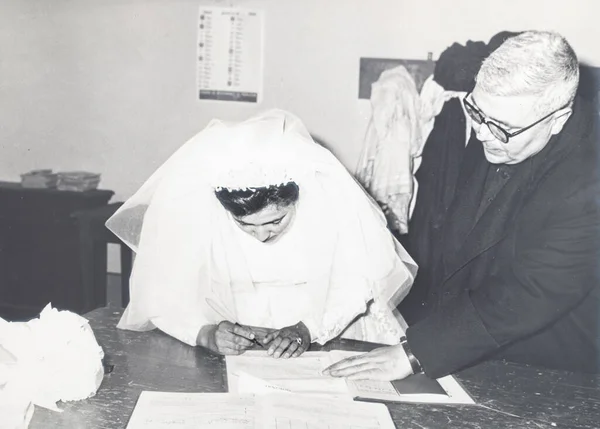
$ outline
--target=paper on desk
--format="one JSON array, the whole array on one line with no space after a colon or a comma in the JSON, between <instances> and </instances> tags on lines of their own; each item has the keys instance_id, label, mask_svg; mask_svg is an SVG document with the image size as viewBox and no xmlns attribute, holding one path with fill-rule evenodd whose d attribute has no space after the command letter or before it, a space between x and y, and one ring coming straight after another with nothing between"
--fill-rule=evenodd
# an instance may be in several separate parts
<instances>
[{"instance_id":1,"label":"paper on desk","mask_svg":"<svg viewBox=\"0 0 600 429\"><path fill-rule=\"evenodd\" d=\"M266 394L279 392L284 393L292 393L290 390L266 381L241 371L237 376L237 393L242 394Z\"/></svg>"},{"instance_id":2,"label":"paper on desk","mask_svg":"<svg viewBox=\"0 0 600 429\"><path fill-rule=\"evenodd\" d=\"M418 374L402 380L390 382L386 381L364 380L345 380L351 397L396 402L423 403L464 404L475 404L474 400L453 376L449 375L435 380L428 379L424 374ZM364 353L335 350L330 352L330 357L333 363Z\"/></svg>"},{"instance_id":3,"label":"paper on desk","mask_svg":"<svg viewBox=\"0 0 600 429\"><path fill-rule=\"evenodd\" d=\"M140 396L126 429L163 429L167 428L188 429L207 427L214 429L279 429L283 428L324 429L330 428L343 429L395 429L386 407L381 404L357 403L339 399L280 393L261 396L243 395L228 393L185 393L151 392L144 391Z\"/></svg>"},{"instance_id":4,"label":"paper on desk","mask_svg":"<svg viewBox=\"0 0 600 429\"><path fill-rule=\"evenodd\" d=\"M382 404L349 401L337 398L325 398L312 396L291 394L293 395L268 395L261 398L256 427L263 429L299 428L306 429L396 429L386 406Z\"/></svg>"},{"instance_id":5,"label":"paper on desk","mask_svg":"<svg viewBox=\"0 0 600 429\"><path fill-rule=\"evenodd\" d=\"M255 427L254 421L255 411L255 398L251 395L232 395L225 393L193 393L153 392L145 391L141 394L126 429L162 429L169 428L194 429L206 427L213 429L251 429Z\"/></svg>"},{"instance_id":6,"label":"paper on desk","mask_svg":"<svg viewBox=\"0 0 600 429\"><path fill-rule=\"evenodd\" d=\"M349 380L321 375L321 371L332 364L346 358L362 354L364 352L356 352L335 350L330 352L307 352L297 358L287 359L275 359L269 356L263 351L251 351L238 356L226 356L228 384L230 392L264 394L269 391L280 388L296 393L324 396L332 396L349 399L356 398L395 402L473 404L473 400L466 390L459 384L453 376L447 376L436 380L432 380L421 374L397 381ZM239 386L242 373L247 375L243 386Z\"/></svg>"},{"instance_id":7,"label":"paper on desk","mask_svg":"<svg viewBox=\"0 0 600 429\"><path fill-rule=\"evenodd\" d=\"M268 384L296 393L319 395L331 395L349 398L348 388L344 379L331 378L322 374L322 370L332 363L327 352L307 352L297 358L283 359L276 359L270 356L264 351L248 351L242 355L234 356L226 356L227 375L229 392L240 393L239 380L241 374L247 374ZM252 385L245 384L245 390L252 389ZM251 393L261 393L261 389L256 389Z\"/></svg>"},{"instance_id":8,"label":"paper on desk","mask_svg":"<svg viewBox=\"0 0 600 429\"><path fill-rule=\"evenodd\" d=\"M44 308L39 317L28 322L8 322L0 318L0 343L4 347L0 357L0 383L4 384L5 391L27 399L37 405L60 412L56 405L57 401L73 401L87 398L95 394L103 378L104 372L102 364L103 351L97 343L87 320L77 314L67 311L58 311L49 305Z\"/></svg>"}]
</instances>

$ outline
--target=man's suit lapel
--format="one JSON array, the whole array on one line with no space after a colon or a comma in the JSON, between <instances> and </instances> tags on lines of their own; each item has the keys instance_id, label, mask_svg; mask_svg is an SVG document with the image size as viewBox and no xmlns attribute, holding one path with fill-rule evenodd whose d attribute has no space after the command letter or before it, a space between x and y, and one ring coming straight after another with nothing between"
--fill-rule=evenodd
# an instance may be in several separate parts
<instances>
[{"instance_id":1,"label":"man's suit lapel","mask_svg":"<svg viewBox=\"0 0 600 429\"><path fill-rule=\"evenodd\" d=\"M485 160L480 141L472 141L468 144L473 144L479 147L478 151L473 151L472 155L480 158L471 160L478 165L472 169L468 178L463 183L451 210L449 211L446 223L449 233L445 235L445 270L444 281L448 279L471 260L491 247L502 239L508 232L511 220L522 204L525 187L531 172L531 166L529 160L514 166L511 175L497 191L492 201L488 203L481 216L477 217L479 206L482 202L482 197L489 168L496 168ZM455 242L446 243L447 239ZM452 226L459 224L458 228Z\"/></svg>"},{"instance_id":2,"label":"man's suit lapel","mask_svg":"<svg viewBox=\"0 0 600 429\"><path fill-rule=\"evenodd\" d=\"M472 135L466 150L457 181L455 194L445 216L443 232L444 262L446 266L463 244L466 237L473 227L489 165L484 158L481 143Z\"/></svg>"},{"instance_id":3,"label":"man's suit lapel","mask_svg":"<svg viewBox=\"0 0 600 429\"><path fill-rule=\"evenodd\" d=\"M509 232L511 221L522 205L524 193L524 182L527 178L527 169L521 167L506 183L486 209L470 231L466 235L461 247L448 262L444 282L473 259L496 244Z\"/></svg>"}]
</instances>

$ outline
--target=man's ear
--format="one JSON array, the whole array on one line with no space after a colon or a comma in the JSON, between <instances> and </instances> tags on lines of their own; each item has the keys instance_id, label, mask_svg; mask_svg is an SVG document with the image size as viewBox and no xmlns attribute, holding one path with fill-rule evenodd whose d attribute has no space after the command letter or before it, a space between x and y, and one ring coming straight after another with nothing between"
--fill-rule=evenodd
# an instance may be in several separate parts
<instances>
[{"instance_id":1,"label":"man's ear","mask_svg":"<svg viewBox=\"0 0 600 429\"><path fill-rule=\"evenodd\" d=\"M566 122L569 118L573 112L572 107L567 107L555 113L553 120L551 131L551 134L554 135L558 134L563 128Z\"/></svg>"}]
</instances>

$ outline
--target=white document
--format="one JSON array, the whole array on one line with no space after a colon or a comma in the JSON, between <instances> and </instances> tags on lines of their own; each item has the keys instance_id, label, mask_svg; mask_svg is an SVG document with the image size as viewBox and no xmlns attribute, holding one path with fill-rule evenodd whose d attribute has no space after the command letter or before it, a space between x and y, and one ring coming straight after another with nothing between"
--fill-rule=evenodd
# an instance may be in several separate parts
<instances>
[{"instance_id":1,"label":"white document","mask_svg":"<svg viewBox=\"0 0 600 429\"><path fill-rule=\"evenodd\" d=\"M450 375L434 381L421 375L394 382L362 380L348 380L321 375L322 370L336 362L362 353L335 350L330 352L306 352L298 358L286 359L275 359L269 356L263 351L251 351L238 356L227 356L226 360L229 392L262 394L278 390L307 394L351 399L356 398L395 402L430 403L475 404L473 400L466 390ZM242 377L244 382L240 383Z\"/></svg>"},{"instance_id":2,"label":"white document","mask_svg":"<svg viewBox=\"0 0 600 429\"><path fill-rule=\"evenodd\" d=\"M257 428L266 429L396 429L386 406L382 404L355 402L339 399L300 395L268 395L261 398L260 413L257 420Z\"/></svg>"},{"instance_id":3,"label":"white document","mask_svg":"<svg viewBox=\"0 0 600 429\"><path fill-rule=\"evenodd\" d=\"M210 7L202 6L199 11L197 48L197 95L200 100L211 100L232 101L256 103L260 102L262 90L263 68L263 46L264 18L263 11L238 8Z\"/></svg>"},{"instance_id":4,"label":"white document","mask_svg":"<svg viewBox=\"0 0 600 429\"><path fill-rule=\"evenodd\" d=\"M401 389L404 382L408 382L408 379L398 382L394 382L399 387L395 387L392 382L367 380L346 380L347 385L350 395L355 398L362 398L393 402L424 403L465 404L475 404L474 400L453 376L449 375L435 380L438 384L440 388L440 393L403 393ZM331 359L334 363L349 357L358 355L364 353L335 350L331 352Z\"/></svg>"},{"instance_id":5,"label":"white document","mask_svg":"<svg viewBox=\"0 0 600 429\"><path fill-rule=\"evenodd\" d=\"M226 393L185 393L153 392L143 391L140 397L126 429L194 429L206 427L213 429L334 429L394 429L394 424L386 407L381 404L359 403L336 399L293 394L271 394L263 396L241 395Z\"/></svg>"},{"instance_id":6,"label":"white document","mask_svg":"<svg viewBox=\"0 0 600 429\"><path fill-rule=\"evenodd\" d=\"M255 427L255 399L251 396L236 395L224 393L213 394L209 393L191 393L157 392L145 391L141 393L126 429L166 429L170 428L193 429L208 427L215 429L251 429Z\"/></svg>"},{"instance_id":7,"label":"white document","mask_svg":"<svg viewBox=\"0 0 600 429\"><path fill-rule=\"evenodd\" d=\"M238 373L236 378L237 384L236 392L239 394L258 394L281 393L293 393L291 390L248 374L244 372Z\"/></svg>"},{"instance_id":8,"label":"white document","mask_svg":"<svg viewBox=\"0 0 600 429\"><path fill-rule=\"evenodd\" d=\"M447 376L436 380L445 392L445 394L427 393L420 393L404 394L398 391L391 382L364 380L347 380L348 388L352 397L359 398L371 399L389 402L426 403L453 404L476 404L472 398L452 376Z\"/></svg>"},{"instance_id":9,"label":"white document","mask_svg":"<svg viewBox=\"0 0 600 429\"><path fill-rule=\"evenodd\" d=\"M348 388L344 379L333 378L322 374L322 370L332 364L331 357L328 352L307 352L297 358L285 359L276 359L267 355L266 351L248 351L242 355L236 356L226 356L227 375L229 392L240 393L239 383L240 375L244 374L249 375L269 385L296 393L308 394L340 396L349 398ZM244 388L245 393L261 393L262 388L259 382L254 390L252 384L245 383Z\"/></svg>"}]
</instances>

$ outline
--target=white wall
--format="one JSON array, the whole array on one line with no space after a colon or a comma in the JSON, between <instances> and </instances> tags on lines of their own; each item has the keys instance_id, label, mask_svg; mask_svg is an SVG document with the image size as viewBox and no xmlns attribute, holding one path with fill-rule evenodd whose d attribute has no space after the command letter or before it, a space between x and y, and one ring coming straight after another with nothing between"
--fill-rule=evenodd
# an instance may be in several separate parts
<instances>
[{"instance_id":1,"label":"white wall","mask_svg":"<svg viewBox=\"0 0 600 429\"><path fill-rule=\"evenodd\" d=\"M436 57L453 42L465 43L469 39L486 41L501 30L553 29L564 33L583 60L600 67L600 52L596 47L600 32L596 22L600 6L598 0L454 0L247 0L215 1L163 0L0 0L0 180L18 180L19 174L34 168L79 169L102 172L102 187L116 190L116 201L128 197L183 142L204 127L211 118L242 119L261 109L275 106L291 110L304 120L311 132L323 140L350 170L355 167L369 114L369 101L358 100L358 65L360 56L425 59L428 51ZM199 4L210 5L261 7L266 11L265 81L263 102L260 106L222 102L199 102L195 96L196 23Z\"/></svg>"}]
</instances>

